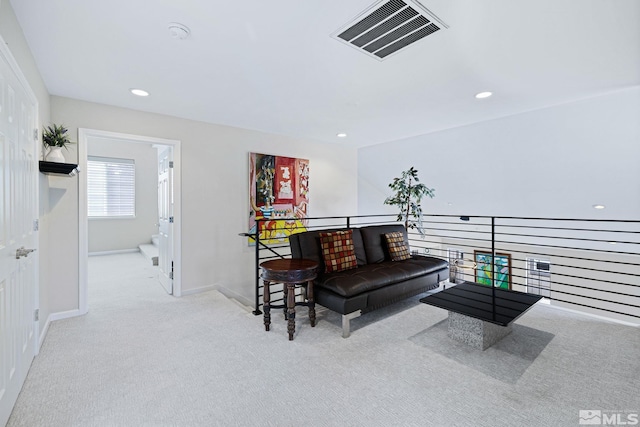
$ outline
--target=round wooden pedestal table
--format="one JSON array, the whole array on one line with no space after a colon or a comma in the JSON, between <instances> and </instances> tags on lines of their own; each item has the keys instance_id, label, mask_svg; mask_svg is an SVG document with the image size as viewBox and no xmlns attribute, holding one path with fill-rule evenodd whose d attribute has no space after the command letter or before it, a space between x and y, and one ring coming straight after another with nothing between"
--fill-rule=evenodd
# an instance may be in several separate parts
<instances>
[{"instance_id":1,"label":"round wooden pedestal table","mask_svg":"<svg viewBox=\"0 0 640 427\"><path fill-rule=\"evenodd\" d=\"M314 261L305 259L277 259L263 262L259 265L262 269L262 276L264 283L263 299L264 320L265 330L269 332L271 320L270 312L271 308L285 308L285 317L288 322L288 330L289 340L293 340L295 329L295 305L308 306L311 326L314 327L316 318L313 291L313 281L317 275L318 264ZM282 283L287 305L271 305L270 300L270 285L273 283ZM295 302L295 285L306 286L306 302Z\"/></svg>"}]
</instances>

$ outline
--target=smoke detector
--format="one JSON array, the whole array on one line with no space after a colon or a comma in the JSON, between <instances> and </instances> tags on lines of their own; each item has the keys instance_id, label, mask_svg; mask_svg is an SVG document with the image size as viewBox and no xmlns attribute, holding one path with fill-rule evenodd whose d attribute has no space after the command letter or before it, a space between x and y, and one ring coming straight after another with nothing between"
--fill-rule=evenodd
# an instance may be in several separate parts
<instances>
[{"instance_id":1,"label":"smoke detector","mask_svg":"<svg viewBox=\"0 0 640 427\"><path fill-rule=\"evenodd\" d=\"M376 59L382 60L424 38L448 27L444 22L416 0L383 0L374 4L354 18L330 36Z\"/></svg>"},{"instance_id":2,"label":"smoke detector","mask_svg":"<svg viewBox=\"0 0 640 427\"><path fill-rule=\"evenodd\" d=\"M169 23L168 27L170 35L173 39L183 40L189 37L190 33L189 28L182 24L173 22L175 23Z\"/></svg>"}]
</instances>

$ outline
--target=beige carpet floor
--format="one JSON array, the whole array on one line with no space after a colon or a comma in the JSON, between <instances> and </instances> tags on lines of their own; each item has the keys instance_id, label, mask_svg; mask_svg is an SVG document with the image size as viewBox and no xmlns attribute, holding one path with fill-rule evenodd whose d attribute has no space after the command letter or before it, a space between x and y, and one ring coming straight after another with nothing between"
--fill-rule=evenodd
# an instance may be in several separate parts
<instances>
[{"instance_id":1,"label":"beige carpet floor","mask_svg":"<svg viewBox=\"0 0 640 427\"><path fill-rule=\"evenodd\" d=\"M580 410L640 412L640 329L538 305L515 323L513 333L495 346L483 352L469 348L448 339L444 330L446 311L419 303L417 298L360 317L352 322L352 337L341 339L340 316L320 309L317 328L311 328L303 309L299 310L295 341L286 340L286 325L281 316L274 316L271 332L264 332L261 318L215 291L179 298L168 296L157 282L155 269L138 253L90 258L90 311L86 316L54 322L32 367L8 425L13 426L355 426L578 426Z\"/></svg>"}]
</instances>

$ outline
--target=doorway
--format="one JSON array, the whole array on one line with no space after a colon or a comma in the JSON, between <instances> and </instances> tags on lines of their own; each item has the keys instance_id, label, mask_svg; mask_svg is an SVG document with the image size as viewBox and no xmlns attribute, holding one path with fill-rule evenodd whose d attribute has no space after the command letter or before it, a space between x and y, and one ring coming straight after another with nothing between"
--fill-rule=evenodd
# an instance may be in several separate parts
<instances>
[{"instance_id":1,"label":"doorway","mask_svg":"<svg viewBox=\"0 0 640 427\"><path fill-rule=\"evenodd\" d=\"M78 142L78 161L81 172L87 170L88 148L91 141L110 140L127 143L151 145L155 147L165 147L172 155L172 181L171 214L172 220L170 233L163 245L169 245L170 250L165 249L164 254L170 257L170 260L164 260L165 265L171 265L171 288L167 291L175 296L181 296L181 218L180 141L153 137L135 135L80 128ZM89 229L87 187L87 174L79 173L79 305L81 314L88 313L88 279Z\"/></svg>"}]
</instances>

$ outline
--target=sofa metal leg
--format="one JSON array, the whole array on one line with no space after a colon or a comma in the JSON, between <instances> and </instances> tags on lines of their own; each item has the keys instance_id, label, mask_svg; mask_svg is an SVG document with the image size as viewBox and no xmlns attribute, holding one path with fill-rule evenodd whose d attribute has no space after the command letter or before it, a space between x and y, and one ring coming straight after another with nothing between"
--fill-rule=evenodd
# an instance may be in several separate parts
<instances>
[{"instance_id":1,"label":"sofa metal leg","mask_svg":"<svg viewBox=\"0 0 640 427\"><path fill-rule=\"evenodd\" d=\"M354 318L359 317L361 314L361 310L357 310L357 311L343 315L342 316L342 326L343 332L342 337L347 339L350 335L350 320Z\"/></svg>"}]
</instances>

